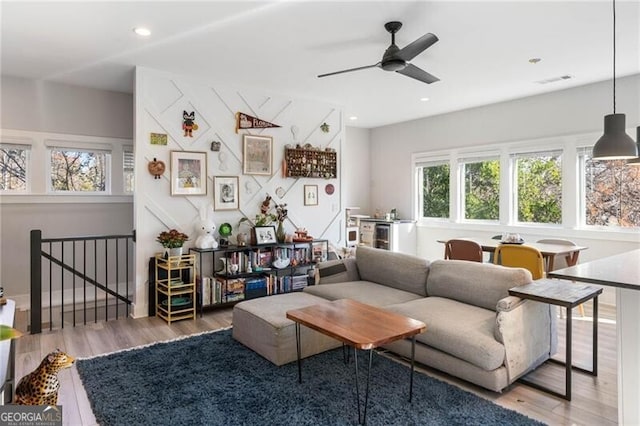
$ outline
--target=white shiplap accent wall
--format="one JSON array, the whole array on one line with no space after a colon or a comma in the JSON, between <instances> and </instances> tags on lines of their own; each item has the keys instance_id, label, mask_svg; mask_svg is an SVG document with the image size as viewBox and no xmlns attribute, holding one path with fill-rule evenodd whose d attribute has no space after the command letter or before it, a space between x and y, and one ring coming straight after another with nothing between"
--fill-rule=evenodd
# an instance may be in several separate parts
<instances>
[{"instance_id":1,"label":"white shiplap accent wall","mask_svg":"<svg viewBox=\"0 0 640 426\"><path fill-rule=\"evenodd\" d=\"M137 234L136 257L136 289L134 317L147 315L147 263L149 258L162 249L154 239L160 231L173 227L194 237L186 245L191 246L196 238L193 227L201 205L213 204L213 176L239 176L240 209L236 211L215 211L216 225L227 222L234 226L234 236L238 231L236 226L241 216L254 217L267 193L278 203L287 203L290 212L286 227L288 232L304 226L315 238L325 238L338 245L342 239L342 221L344 204L342 186L342 151L345 132L341 107L333 105L264 92L251 88L224 86L146 68L137 68L135 89L135 149L136 189L134 199L134 224ZM295 179L282 177L282 163L285 145L295 143L334 148L338 153L338 179ZM207 152L207 196L170 196L170 152L175 150ZM273 136L273 174L269 176L242 175L242 133ZM277 128L241 130L235 134L235 112L244 112L281 126ZM185 137L181 128L183 111L195 111L198 130L193 132L193 138ZM306 183L318 185L319 206L303 206L303 187ZM161 179L154 179L147 171L147 164L155 158L165 162L167 170ZM168 146L150 145L149 136L151 132L168 134ZM221 150L217 152L210 151L211 141L221 141ZM337 190L331 195L325 194L324 186L331 182ZM325 122L330 125L330 133L321 132L320 125ZM285 189L285 194L281 199L275 194L278 187ZM293 140L292 126L298 127L297 140Z\"/></svg>"}]
</instances>

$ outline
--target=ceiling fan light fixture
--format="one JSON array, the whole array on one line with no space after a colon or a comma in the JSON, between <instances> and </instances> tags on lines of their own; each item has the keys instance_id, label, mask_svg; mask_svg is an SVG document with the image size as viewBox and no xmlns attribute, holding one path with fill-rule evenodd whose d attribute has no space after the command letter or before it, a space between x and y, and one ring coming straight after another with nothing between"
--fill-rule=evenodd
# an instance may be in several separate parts
<instances>
[{"instance_id":1,"label":"ceiling fan light fixture","mask_svg":"<svg viewBox=\"0 0 640 426\"><path fill-rule=\"evenodd\" d=\"M405 60L399 59L393 59L383 62L382 61L381 67L383 70L388 71L398 71L403 69L406 68L407 64Z\"/></svg>"},{"instance_id":2,"label":"ceiling fan light fixture","mask_svg":"<svg viewBox=\"0 0 640 426\"><path fill-rule=\"evenodd\" d=\"M636 127L636 144L638 152L639 157L627 161L627 164L633 166L640 166L640 126Z\"/></svg>"},{"instance_id":3,"label":"ceiling fan light fixture","mask_svg":"<svg viewBox=\"0 0 640 426\"><path fill-rule=\"evenodd\" d=\"M592 158L595 160L609 160L630 159L638 157L638 149L636 144L630 136L626 133L625 128L626 117L625 114L609 114L604 117L604 133L594 145Z\"/></svg>"}]
</instances>

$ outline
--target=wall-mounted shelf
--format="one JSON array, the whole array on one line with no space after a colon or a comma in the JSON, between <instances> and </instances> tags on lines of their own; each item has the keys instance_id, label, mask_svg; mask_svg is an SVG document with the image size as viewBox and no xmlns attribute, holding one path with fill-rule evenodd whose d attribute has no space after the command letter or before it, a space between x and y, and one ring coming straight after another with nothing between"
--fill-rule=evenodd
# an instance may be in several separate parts
<instances>
[{"instance_id":1,"label":"wall-mounted shelf","mask_svg":"<svg viewBox=\"0 0 640 426\"><path fill-rule=\"evenodd\" d=\"M324 151L311 149L285 148L286 177L296 177L319 178L331 179L337 177L337 153L334 151Z\"/></svg>"}]
</instances>

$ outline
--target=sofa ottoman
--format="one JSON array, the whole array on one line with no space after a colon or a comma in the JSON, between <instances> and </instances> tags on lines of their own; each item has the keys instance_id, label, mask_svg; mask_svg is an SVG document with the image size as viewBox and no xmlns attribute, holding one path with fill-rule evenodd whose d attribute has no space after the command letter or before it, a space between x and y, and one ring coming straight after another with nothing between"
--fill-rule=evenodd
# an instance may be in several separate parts
<instances>
[{"instance_id":1,"label":"sofa ottoman","mask_svg":"<svg viewBox=\"0 0 640 426\"><path fill-rule=\"evenodd\" d=\"M251 349L278 366L297 360L295 326L294 322L286 318L287 311L317 304L330 303L326 299L302 292L294 292L243 301L234 306L232 322L233 326L232 333L233 338ZM341 346L341 342L301 325L301 340L302 358L307 357Z\"/></svg>"}]
</instances>

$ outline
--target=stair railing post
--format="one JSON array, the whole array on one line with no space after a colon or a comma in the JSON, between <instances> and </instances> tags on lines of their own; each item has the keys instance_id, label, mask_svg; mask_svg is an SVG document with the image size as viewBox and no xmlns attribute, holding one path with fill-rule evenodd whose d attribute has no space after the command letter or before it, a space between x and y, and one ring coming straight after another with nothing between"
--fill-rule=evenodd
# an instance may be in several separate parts
<instances>
[{"instance_id":1,"label":"stair railing post","mask_svg":"<svg viewBox=\"0 0 640 426\"><path fill-rule=\"evenodd\" d=\"M41 258L42 230L31 230L30 233L30 317L30 327L31 334L41 333L42 315L42 262Z\"/></svg>"}]
</instances>

